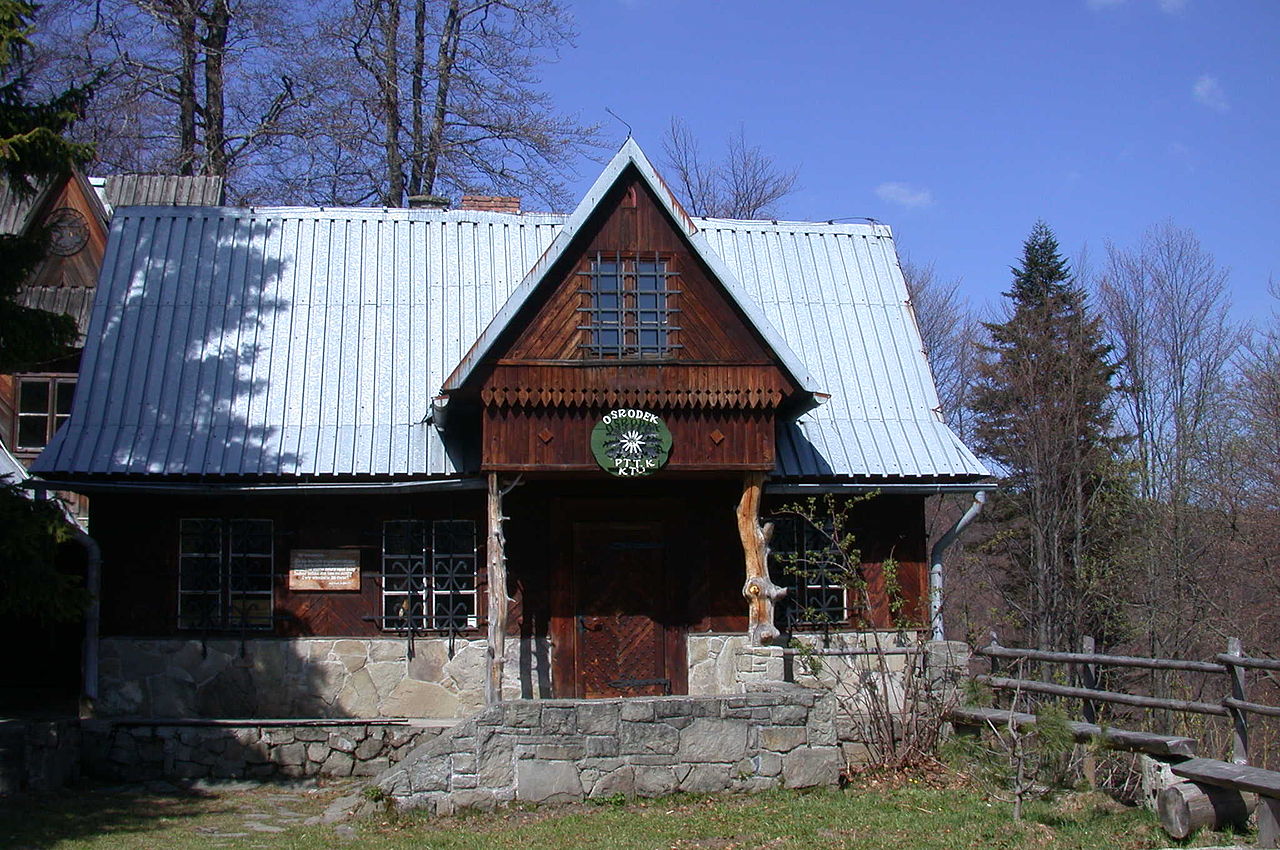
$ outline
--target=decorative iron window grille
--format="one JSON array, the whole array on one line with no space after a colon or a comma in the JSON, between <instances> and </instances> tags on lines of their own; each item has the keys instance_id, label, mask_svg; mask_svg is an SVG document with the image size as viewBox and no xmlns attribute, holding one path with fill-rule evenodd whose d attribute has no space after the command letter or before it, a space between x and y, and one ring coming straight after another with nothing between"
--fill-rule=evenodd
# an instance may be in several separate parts
<instances>
[{"instance_id":1,"label":"decorative iron window grille","mask_svg":"<svg viewBox=\"0 0 1280 850\"><path fill-rule=\"evenodd\" d=\"M674 339L680 328L673 320L678 311L674 299L681 291L671 287L671 280L679 275L670 269L667 260L656 254L649 258L627 257L617 252L612 258L598 252L590 262L589 269L578 274L586 278L585 288L578 291L586 297L586 306L578 309L586 314L587 322L578 328L587 332L589 341L582 344L590 356L598 358L661 358L670 356L679 346Z\"/></svg>"},{"instance_id":2,"label":"decorative iron window grille","mask_svg":"<svg viewBox=\"0 0 1280 850\"><path fill-rule=\"evenodd\" d=\"M69 417L76 383L75 375L61 376L18 376L18 387L17 425L15 447L16 451L38 451L44 448L52 438L57 429Z\"/></svg>"},{"instance_id":3,"label":"decorative iron window grille","mask_svg":"<svg viewBox=\"0 0 1280 850\"><path fill-rule=\"evenodd\" d=\"M382 567L383 629L399 631L438 631L457 632L477 626L477 564L475 523L469 520L438 520L430 523L430 546L428 546L428 522L416 520L384 521Z\"/></svg>"},{"instance_id":4,"label":"decorative iron window grille","mask_svg":"<svg viewBox=\"0 0 1280 850\"><path fill-rule=\"evenodd\" d=\"M272 520L200 518L180 520L179 595L178 618L180 628L205 630L268 629L273 625L274 547Z\"/></svg>"},{"instance_id":5,"label":"decorative iron window grille","mask_svg":"<svg viewBox=\"0 0 1280 850\"><path fill-rule=\"evenodd\" d=\"M773 517L774 530L770 545L770 572L773 583L788 588L788 593L775 608L775 624L781 632L841 625L847 622L849 616L848 595L843 567L833 553L828 538L810 524L797 517Z\"/></svg>"}]
</instances>

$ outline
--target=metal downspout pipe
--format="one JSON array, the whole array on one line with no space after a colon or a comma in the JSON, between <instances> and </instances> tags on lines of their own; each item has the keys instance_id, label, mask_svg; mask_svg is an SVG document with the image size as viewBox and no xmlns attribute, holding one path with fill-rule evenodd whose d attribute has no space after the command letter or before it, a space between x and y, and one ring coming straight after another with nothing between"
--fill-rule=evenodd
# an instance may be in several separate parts
<instances>
[{"instance_id":1,"label":"metal downspout pipe","mask_svg":"<svg viewBox=\"0 0 1280 850\"><path fill-rule=\"evenodd\" d=\"M955 541L963 530L977 517L986 501L987 491L976 491L973 496L973 502L969 508L943 536L932 547L930 557L929 589L930 599L930 617L933 640L940 641L945 640L942 613L943 569L943 558L947 550Z\"/></svg>"},{"instance_id":2,"label":"metal downspout pipe","mask_svg":"<svg viewBox=\"0 0 1280 850\"><path fill-rule=\"evenodd\" d=\"M82 696L80 713L82 717L91 716L98 697L101 563L100 545L86 532L76 527L71 537L84 548L86 555L86 588L90 596L85 614L82 650Z\"/></svg>"}]
</instances>

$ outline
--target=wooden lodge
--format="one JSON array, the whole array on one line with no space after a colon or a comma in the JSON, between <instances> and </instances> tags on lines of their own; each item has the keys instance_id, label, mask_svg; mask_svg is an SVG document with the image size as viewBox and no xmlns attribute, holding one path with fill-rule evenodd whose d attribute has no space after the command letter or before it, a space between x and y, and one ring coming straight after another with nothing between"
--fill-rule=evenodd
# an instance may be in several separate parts
<instances>
[{"instance_id":1,"label":"wooden lodge","mask_svg":"<svg viewBox=\"0 0 1280 850\"><path fill-rule=\"evenodd\" d=\"M101 547L100 623L88 663L99 712L120 716L461 716L495 699L732 693L764 669L784 634L814 626L834 634L928 622L928 585L924 501L931 493L980 490L987 471L944 425L887 226L690 219L634 142L627 140L572 215L456 210L126 208L115 211L71 418L32 467L49 485L92 496L91 534ZM821 493L877 495L853 507L871 611L832 574L780 569L767 552L803 552L812 538L795 521L763 526L782 504ZM891 615L880 565L891 558L905 604Z\"/></svg>"}]
</instances>

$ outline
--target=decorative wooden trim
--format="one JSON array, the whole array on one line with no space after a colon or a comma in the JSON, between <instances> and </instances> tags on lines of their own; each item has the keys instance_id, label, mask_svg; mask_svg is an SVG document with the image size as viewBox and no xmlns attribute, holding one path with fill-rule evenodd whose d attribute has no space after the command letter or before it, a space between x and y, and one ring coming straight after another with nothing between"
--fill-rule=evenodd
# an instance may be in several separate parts
<instances>
[{"instance_id":1,"label":"decorative wooden trim","mask_svg":"<svg viewBox=\"0 0 1280 850\"><path fill-rule=\"evenodd\" d=\"M745 554L746 580L742 593L748 601L748 636L752 646L768 645L779 637L779 632L774 625L774 608L776 601L784 597L788 590L773 584L768 572L768 547L773 531L773 523L759 524L759 514L764 478L764 473L755 472L745 475L743 493L737 509L737 523Z\"/></svg>"}]
</instances>

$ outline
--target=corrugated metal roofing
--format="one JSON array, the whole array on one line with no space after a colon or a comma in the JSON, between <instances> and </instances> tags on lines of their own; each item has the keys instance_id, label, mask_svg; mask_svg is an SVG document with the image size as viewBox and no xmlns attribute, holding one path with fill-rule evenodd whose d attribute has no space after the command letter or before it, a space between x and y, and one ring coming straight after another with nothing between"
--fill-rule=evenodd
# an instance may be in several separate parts
<instances>
[{"instance_id":1,"label":"corrugated metal roofing","mask_svg":"<svg viewBox=\"0 0 1280 850\"><path fill-rule=\"evenodd\" d=\"M110 207L183 205L194 206L216 206L224 203L224 181L222 177L207 176L150 175L128 174L107 176L104 181L104 194L106 202Z\"/></svg>"},{"instance_id":2,"label":"corrugated metal roofing","mask_svg":"<svg viewBox=\"0 0 1280 850\"><path fill-rule=\"evenodd\" d=\"M318 477L451 475L475 469L476 460L447 447L426 418L438 389L565 225L563 216L424 210L235 210L170 207L122 209L114 219L72 416L32 468L50 478L95 474ZM987 471L944 425L887 227L875 225L780 224L698 220L703 239L832 399L780 432L778 476L971 480Z\"/></svg>"}]
</instances>

